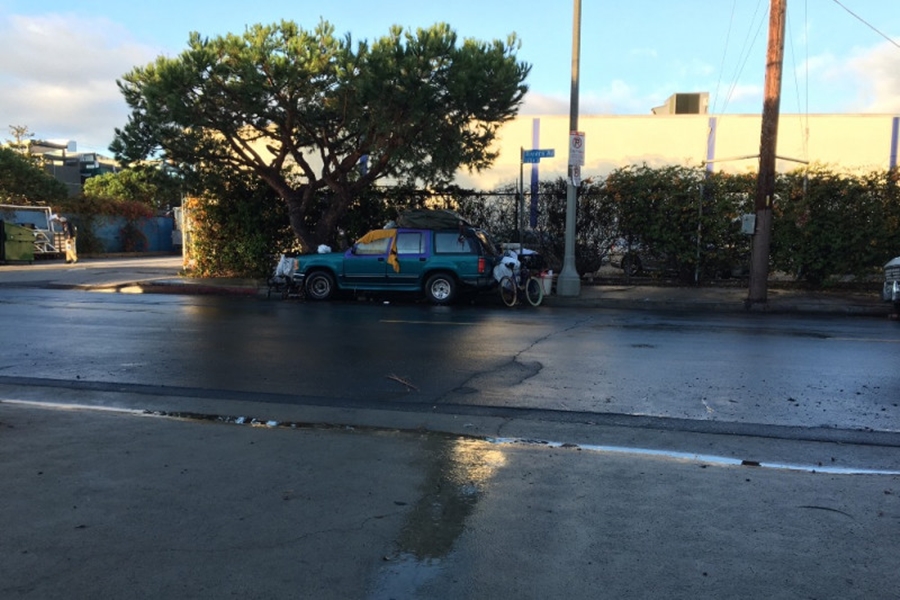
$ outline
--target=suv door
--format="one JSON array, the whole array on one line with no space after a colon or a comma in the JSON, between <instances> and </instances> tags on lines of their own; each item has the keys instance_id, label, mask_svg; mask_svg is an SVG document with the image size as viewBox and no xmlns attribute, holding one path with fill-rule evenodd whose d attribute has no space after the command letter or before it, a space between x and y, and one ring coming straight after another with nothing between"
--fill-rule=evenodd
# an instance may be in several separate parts
<instances>
[{"instance_id":1,"label":"suv door","mask_svg":"<svg viewBox=\"0 0 900 600\"><path fill-rule=\"evenodd\" d=\"M359 242L345 252L343 263L343 273L345 285L350 288L362 286L381 286L387 283L387 272L390 268L387 259L392 241L391 236L372 241L363 243Z\"/></svg>"},{"instance_id":2,"label":"suv door","mask_svg":"<svg viewBox=\"0 0 900 600\"><path fill-rule=\"evenodd\" d=\"M417 286L424 266L429 257L431 231L421 230L399 230L396 239L396 256L399 266L399 272L388 271L388 278L399 286Z\"/></svg>"}]
</instances>

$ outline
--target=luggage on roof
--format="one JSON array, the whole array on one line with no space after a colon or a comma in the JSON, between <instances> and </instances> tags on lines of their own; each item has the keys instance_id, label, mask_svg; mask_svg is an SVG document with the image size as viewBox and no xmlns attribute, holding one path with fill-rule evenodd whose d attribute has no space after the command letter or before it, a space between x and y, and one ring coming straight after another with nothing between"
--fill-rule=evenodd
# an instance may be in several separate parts
<instances>
[{"instance_id":1,"label":"luggage on roof","mask_svg":"<svg viewBox=\"0 0 900 600\"><path fill-rule=\"evenodd\" d=\"M397 226L401 227L431 229L455 229L461 226L472 226L469 222L454 211L442 209L415 209L402 212L397 219Z\"/></svg>"}]
</instances>

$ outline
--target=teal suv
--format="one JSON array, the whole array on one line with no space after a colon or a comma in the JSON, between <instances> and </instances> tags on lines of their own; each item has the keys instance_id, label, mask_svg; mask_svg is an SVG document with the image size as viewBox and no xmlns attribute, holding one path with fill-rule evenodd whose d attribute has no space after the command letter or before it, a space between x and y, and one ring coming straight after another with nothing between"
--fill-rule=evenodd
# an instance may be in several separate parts
<instances>
[{"instance_id":1,"label":"teal suv","mask_svg":"<svg viewBox=\"0 0 900 600\"><path fill-rule=\"evenodd\" d=\"M329 300L341 291L392 292L396 291L420 293L432 304L451 304L461 293L486 291L497 285L492 273L501 256L485 231L470 227L461 227L453 230L407 228L378 229L369 232L346 251L300 256L293 277L294 283L302 289L308 299L318 301Z\"/></svg>"}]
</instances>

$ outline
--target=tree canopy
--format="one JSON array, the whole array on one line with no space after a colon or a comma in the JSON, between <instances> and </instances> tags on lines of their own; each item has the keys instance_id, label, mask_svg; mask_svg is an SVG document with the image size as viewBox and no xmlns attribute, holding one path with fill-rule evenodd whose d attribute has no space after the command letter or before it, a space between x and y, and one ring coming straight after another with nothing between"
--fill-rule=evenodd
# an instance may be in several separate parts
<instances>
[{"instance_id":1,"label":"tree canopy","mask_svg":"<svg viewBox=\"0 0 900 600\"><path fill-rule=\"evenodd\" d=\"M0 147L0 203L5 203L25 205L49 204L65 200L68 195L66 186L42 169L32 160L27 156L7 147Z\"/></svg>"},{"instance_id":2,"label":"tree canopy","mask_svg":"<svg viewBox=\"0 0 900 600\"><path fill-rule=\"evenodd\" d=\"M83 184L83 194L87 199L125 202L137 202L154 209L163 209L180 204L180 181L153 167L131 168L114 173L107 173L89 178Z\"/></svg>"},{"instance_id":3,"label":"tree canopy","mask_svg":"<svg viewBox=\"0 0 900 600\"><path fill-rule=\"evenodd\" d=\"M356 196L373 183L385 178L428 185L450 181L458 169L483 170L497 158L491 146L501 125L515 116L527 89L524 82L531 67L516 60L519 43L514 33L504 41L460 40L446 23L412 31L395 26L379 40L354 44L350 36L336 37L333 26L323 20L310 32L290 21L248 27L243 34L208 39L191 33L187 50L175 58L159 57L154 63L134 69L117 82L131 111L127 124L117 132L111 149L123 163L160 155L192 175L219 170L244 170L265 181L287 205L292 230L306 250L331 239L336 225Z\"/></svg>"}]
</instances>

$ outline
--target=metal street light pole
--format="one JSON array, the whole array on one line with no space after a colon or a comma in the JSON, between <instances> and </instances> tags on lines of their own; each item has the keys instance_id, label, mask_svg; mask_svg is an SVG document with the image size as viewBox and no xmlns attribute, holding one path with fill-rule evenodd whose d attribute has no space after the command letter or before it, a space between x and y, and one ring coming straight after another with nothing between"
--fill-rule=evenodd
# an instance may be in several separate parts
<instances>
[{"instance_id":1,"label":"metal street light pole","mask_svg":"<svg viewBox=\"0 0 900 600\"><path fill-rule=\"evenodd\" d=\"M557 294L561 296L576 296L580 294L581 282L575 266L575 232L577 192L573 179L573 162L570 149L567 190L565 245L564 263L557 282ZM581 0L574 0L573 37L572 68L570 104L570 132L578 131L579 74L580 52Z\"/></svg>"}]
</instances>

